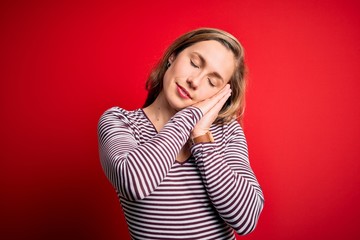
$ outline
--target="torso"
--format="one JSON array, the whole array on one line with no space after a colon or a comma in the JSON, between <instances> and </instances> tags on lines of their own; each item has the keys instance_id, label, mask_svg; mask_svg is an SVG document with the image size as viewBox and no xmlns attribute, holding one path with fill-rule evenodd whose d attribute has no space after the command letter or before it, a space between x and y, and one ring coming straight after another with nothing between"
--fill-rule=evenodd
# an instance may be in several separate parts
<instances>
[{"instance_id":1,"label":"torso","mask_svg":"<svg viewBox=\"0 0 360 240\"><path fill-rule=\"evenodd\" d=\"M166 122L166 120L164 121L165 120L158 118L157 120L155 112L149 105L149 107L142 109L143 113L145 114L148 119L152 124L157 133L162 129ZM191 155L189 141L188 142L188 143L183 146L177 156L176 161L180 163L183 163L189 159Z\"/></svg>"},{"instance_id":2,"label":"torso","mask_svg":"<svg viewBox=\"0 0 360 240\"><path fill-rule=\"evenodd\" d=\"M186 144L180 151L169 170L161 181L151 193L144 198L135 200L126 198L117 190L118 195L128 224L132 239L212 239L235 240L234 231L220 216L214 207L212 202L207 193L202 176L195 159L190 153L190 146ZM120 118L131 130L134 138L134 142L139 146L145 144L158 135L164 126L150 120L144 109L139 109L134 111L129 111L121 110ZM141 157L150 157L148 166L142 171L164 171L163 168L153 164L152 158L165 157L165 156L152 155L150 153ZM154 182L159 175L154 175L154 178L149 178L142 180L145 181L144 187L149 186ZM221 134L222 130L218 129L215 133ZM223 148L220 148L220 155Z\"/></svg>"}]
</instances>

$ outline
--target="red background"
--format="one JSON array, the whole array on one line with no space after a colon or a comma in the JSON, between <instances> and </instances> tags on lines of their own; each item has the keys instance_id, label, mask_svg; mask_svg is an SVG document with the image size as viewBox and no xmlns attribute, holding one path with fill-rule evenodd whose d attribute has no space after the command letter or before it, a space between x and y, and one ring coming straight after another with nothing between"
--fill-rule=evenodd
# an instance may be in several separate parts
<instances>
[{"instance_id":1,"label":"red background","mask_svg":"<svg viewBox=\"0 0 360 240\"><path fill-rule=\"evenodd\" d=\"M360 81L360 4L356 1L316 1L312 0L292 1L226 1L185 0L181 1L139 1L115 2L94 1L51 3L47 1L2 1L0 7L0 51L1 161L0 176L1 188L0 239L128 239L128 233L116 195L102 172L98 158L96 129L99 116L109 107L116 105L129 109L140 108L145 98L144 82L151 67L161 55L167 45L179 35L194 28L205 26L222 28L236 35L245 47L250 79L244 128L248 140L251 162L265 195L265 207L256 230L244 239L360 239L359 216L360 104L359 99Z\"/></svg>"}]
</instances>

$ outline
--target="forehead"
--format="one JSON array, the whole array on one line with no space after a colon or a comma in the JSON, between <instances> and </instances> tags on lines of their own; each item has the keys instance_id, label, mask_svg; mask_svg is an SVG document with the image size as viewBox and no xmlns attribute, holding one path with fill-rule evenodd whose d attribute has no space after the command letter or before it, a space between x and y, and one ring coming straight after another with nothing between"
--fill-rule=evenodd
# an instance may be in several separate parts
<instances>
[{"instance_id":1,"label":"forehead","mask_svg":"<svg viewBox=\"0 0 360 240\"><path fill-rule=\"evenodd\" d=\"M190 54L199 55L205 60L205 64L208 70L219 73L223 78L224 80L228 81L233 73L235 69L235 58L233 52L227 48L219 42L214 40L210 40L208 41L204 41L198 42L190 46L184 50L185 53Z\"/></svg>"}]
</instances>

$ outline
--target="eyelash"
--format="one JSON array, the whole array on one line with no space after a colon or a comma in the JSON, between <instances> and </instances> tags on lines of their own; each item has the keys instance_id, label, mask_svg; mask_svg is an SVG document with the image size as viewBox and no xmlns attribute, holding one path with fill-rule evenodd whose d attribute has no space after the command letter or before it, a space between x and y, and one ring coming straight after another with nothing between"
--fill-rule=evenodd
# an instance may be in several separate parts
<instances>
[{"instance_id":1,"label":"eyelash","mask_svg":"<svg viewBox=\"0 0 360 240\"><path fill-rule=\"evenodd\" d=\"M190 59L190 64L195 68L199 68L199 66L198 66L191 60ZM215 85L211 82L210 78L208 78L208 82L211 87L215 87Z\"/></svg>"},{"instance_id":2,"label":"eyelash","mask_svg":"<svg viewBox=\"0 0 360 240\"><path fill-rule=\"evenodd\" d=\"M211 87L215 87L215 86L211 81L209 77L208 80L208 81Z\"/></svg>"},{"instance_id":3,"label":"eyelash","mask_svg":"<svg viewBox=\"0 0 360 240\"><path fill-rule=\"evenodd\" d=\"M195 64L194 63L191 59L190 62L190 63L193 67L198 68L200 67Z\"/></svg>"}]
</instances>

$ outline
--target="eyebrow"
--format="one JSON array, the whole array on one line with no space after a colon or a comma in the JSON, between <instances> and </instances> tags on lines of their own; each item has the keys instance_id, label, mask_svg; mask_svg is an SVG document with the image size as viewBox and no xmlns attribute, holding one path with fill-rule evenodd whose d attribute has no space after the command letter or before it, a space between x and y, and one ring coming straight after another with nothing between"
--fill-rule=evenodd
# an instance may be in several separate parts
<instances>
[{"instance_id":1,"label":"eyebrow","mask_svg":"<svg viewBox=\"0 0 360 240\"><path fill-rule=\"evenodd\" d=\"M193 54L194 54L198 57L199 57L200 60L202 65L206 65L206 61L204 57L199 53L197 52L193 52ZM224 82L224 80L222 76L217 72L211 72L213 73L209 74L219 79Z\"/></svg>"}]
</instances>

